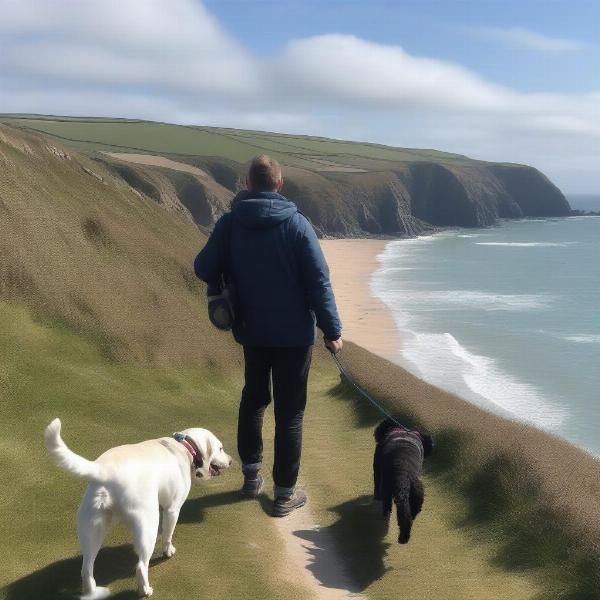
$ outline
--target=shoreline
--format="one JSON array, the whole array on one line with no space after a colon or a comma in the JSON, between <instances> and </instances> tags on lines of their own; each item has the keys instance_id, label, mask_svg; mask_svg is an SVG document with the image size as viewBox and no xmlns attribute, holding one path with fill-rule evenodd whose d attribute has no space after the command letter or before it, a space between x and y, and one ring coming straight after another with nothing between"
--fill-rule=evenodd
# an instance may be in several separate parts
<instances>
[{"instance_id":1,"label":"shoreline","mask_svg":"<svg viewBox=\"0 0 600 600\"><path fill-rule=\"evenodd\" d=\"M563 431L562 420L569 416L568 405L564 411L556 409L557 424L542 422L521 411L514 410L504 402L472 388L469 392L441 383L439 377L432 377L409 365L403 354L403 346L412 347L411 331L404 332L398 328L392 310L373 292L372 283L375 274L383 265L379 258L390 243L399 240L365 239L352 239L321 240L321 244L331 271L331 278L342 322L342 337L391 362L413 376L448 393L454 394L462 400L485 411L518 423L523 423L556 436L575 446L596 459L600 456L593 443L578 439L576 429ZM509 373L504 385L521 386L519 374L511 378ZM487 360L488 354L482 355L482 360ZM549 402L548 407L553 409L553 403ZM488 361L493 365L491 357ZM434 234L421 237L430 237Z\"/></svg>"},{"instance_id":2,"label":"shoreline","mask_svg":"<svg viewBox=\"0 0 600 600\"><path fill-rule=\"evenodd\" d=\"M342 324L342 339L351 341L375 354L399 365L401 338L391 311L379 298L372 293L370 284L373 274L381 267L378 257L392 240L363 238L359 239L335 239L319 240L331 272L331 279Z\"/></svg>"}]
</instances>

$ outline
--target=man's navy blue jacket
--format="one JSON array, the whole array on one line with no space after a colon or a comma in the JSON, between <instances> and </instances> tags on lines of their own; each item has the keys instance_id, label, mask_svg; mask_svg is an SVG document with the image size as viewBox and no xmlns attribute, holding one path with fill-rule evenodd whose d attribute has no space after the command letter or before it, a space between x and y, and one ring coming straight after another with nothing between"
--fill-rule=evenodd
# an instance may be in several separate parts
<instances>
[{"instance_id":1,"label":"man's navy blue jacket","mask_svg":"<svg viewBox=\"0 0 600 600\"><path fill-rule=\"evenodd\" d=\"M233 331L236 341L242 345L256 347L292 347L309 346L315 342L315 322L327 339L336 340L341 336L341 325L330 281L329 270L312 226L306 218L299 213L295 204L276 192L246 192L237 195L232 204L232 210L218 220L208 241L195 259L194 266L196 275L212 287L218 286L224 272L231 278L235 289L236 317Z\"/></svg>"}]
</instances>

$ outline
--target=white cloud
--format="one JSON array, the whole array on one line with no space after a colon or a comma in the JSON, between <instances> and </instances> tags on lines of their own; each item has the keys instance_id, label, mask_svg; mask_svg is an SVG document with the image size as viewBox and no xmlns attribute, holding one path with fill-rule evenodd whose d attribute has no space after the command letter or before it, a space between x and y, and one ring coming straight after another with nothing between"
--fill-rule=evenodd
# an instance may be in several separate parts
<instances>
[{"instance_id":1,"label":"white cloud","mask_svg":"<svg viewBox=\"0 0 600 600\"><path fill-rule=\"evenodd\" d=\"M310 101L348 102L352 105L462 113L475 111L492 115L533 116L574 116L591 126L600 124L599 93L580 94L521 93L487 81L462 67L446 61L411 56L397 46L377 44L347 35L324 35L291 42L276 61L276 79L283 82L287 95L297 94Z\"/></svg>"},{"instance_id":2,"label":"white cloud","mask_svg":"<svg viewBox=\"0 0 600 600\"><path fill-rule=\"evenodd\" d=\"M578 40L563 38L550 37L521 27L502 28L492 27L480 27L469 30L472 34L485 39L496 41L511 47L523 48L543 52L568 52L577 51L585 49L586 44Z\"/></svg>"},{"instance_id":3,"label":"white cloud","mask_svg":"<svg viewBox=\"0 0 600 600\"><path fill-rule=\"evenodd\" d=\"M144 86L175 92L203 93L238 93L251 87L256 83L255 63L242 47L226 33L202 5L191 0L79 0L7 0L0 6L0 33L2 37L0 61L1 73L9 72L21 79L40 77L65 83L128 86Z\"/></svg>"},{"instance_id":4,"label":"white cloud","mask_svg":"<svg viewBox=\"0 0 600 600\"><path fill-rule=\"evenodd\" d=\"M349 35L332 34L293 40L280 52L265 58L254 57L230 36L197 0L4 0L0 5L0 112L18 112L135 117L177 122L249 127L360 139L411 146L432 147L494 160L512 160L561 171L564 182L568 180L560 159L582 156L582 164L591 164L600 144L600 92L580 94L523 93L487 80L461 66L447 61L413 56L399 46L374 43ZM590 169L588 180L599 177Z\"/></svg>"},{"instance_id":5,"label":"white cloud","mask_svg":"<svg viewBox=\"0 0 600 600\"><path fill-rule=\"evenodd\" d=\"M277 79L284 82L287 92L309 98L326 98L336 102L342 99L354 104L441 110L485 110L503 109L510 97L510 93L499 86L486 82L462 67L444 61L413 57L398 46L385 45L369 42L353 36L332 34L292 41L276 61Z\"/></svg>"}]
</instances>

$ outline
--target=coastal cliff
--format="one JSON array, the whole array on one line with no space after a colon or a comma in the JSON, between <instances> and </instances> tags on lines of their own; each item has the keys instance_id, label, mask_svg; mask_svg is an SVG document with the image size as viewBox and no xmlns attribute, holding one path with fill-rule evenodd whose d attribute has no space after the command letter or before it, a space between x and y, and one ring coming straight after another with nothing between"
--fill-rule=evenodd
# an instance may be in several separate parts
<instances>
[{"instance_id":1,"label":"coastal cliff","mask_svg":"<svg viewBox=\"0 0 600 600\"><path fill-rule=\"evenodd\" d=\"M489 227L502 218L569 216L571 210L565 195L535 168L519 165L476 162L466 165L449 165L435 162L417 161L397 165L388 170L371 172L317 172L291 167L285 168L285 182L282 193L297 204L299 208L311 221L320 235L336 237L399 236L414 236L445 227ZM203 181L190 174L165 169L161 172L173 185L180 202L191 212L193 220L202 227L210 228L227 207L234 194L243 187L246 165L213 159L209 161L186 158L211 176L212 189Z\"/></svg>"},{"instance_id":2,"label":"coastal cliff","mask_svg":"<svg viewBox=\"0 0 600 600\"><path fill-rule=\"evenodd\" d=\"M492 225L500 218L557 217L570 215L571 209L563 193L535 168L519 164L478 161L461 155L425 149L411 149L304 136L208 127L187 127L142 121L99 119L89 120L66 117L17 116L3 115L0 119L11 126L58 139L59 143L83 152L103 168L147 198L183 215L205 231L210 229L221 214L227 210L235 193L244 187L248 160L265 151L283 164L285 185L282 191L312 222L319 235L335 237L414 236L444 227L479 227Z\"/></svg>"}]
</instances>

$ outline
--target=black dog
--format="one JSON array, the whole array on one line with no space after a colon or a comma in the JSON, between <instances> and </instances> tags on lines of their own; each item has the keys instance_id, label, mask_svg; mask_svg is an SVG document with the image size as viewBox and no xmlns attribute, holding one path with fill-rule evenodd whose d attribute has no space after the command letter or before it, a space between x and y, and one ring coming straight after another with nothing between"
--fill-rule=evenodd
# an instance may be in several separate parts
<instances>
[{"instance_id":1,"label":"black dog","mask_svg":"<svg viewBox=\"0 0 600 600\"><path fill-rule=\"evenodd\" d=\"M422 508L424 497L424 488L419 476L421 474L424 458L428 457L434 446L433 438L426 434L400 427L391 419L386 419L375 428L374 436L377 443L374 458L374 498L382 502L383 517L389 518L392 508L392 500L396 502L398 526L400 530L398 542L403 544L409 541L413 521Z\"/></svg>"}]
</instances>

